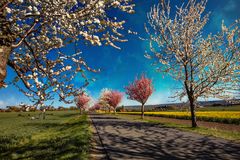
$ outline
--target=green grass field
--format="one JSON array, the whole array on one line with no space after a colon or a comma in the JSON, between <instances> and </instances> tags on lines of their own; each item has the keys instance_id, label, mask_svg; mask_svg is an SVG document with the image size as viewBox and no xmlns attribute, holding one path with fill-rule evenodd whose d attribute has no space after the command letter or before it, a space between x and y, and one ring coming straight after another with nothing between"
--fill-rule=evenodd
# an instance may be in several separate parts
<instances>
[{"instance_id":1,"label":"green grass field","mask_svg":"<svg viewBox=\"0 0 240 160\"><path fill-rule=\"evenodd\" d=\"M54 111L52 112L47 112L46 118L45 120L39 119L31 120L30 117L34 116L38 117L39 112L19 113L14 112L8 113L0 113L0 126L1 130L0 135L0 159L34 159L38 160L51 159L88 159L88 152L90 144L90 140L91 134L90 129L90 125L86 115L79 116L78 111Z\"/></svg>"}]
</instances>

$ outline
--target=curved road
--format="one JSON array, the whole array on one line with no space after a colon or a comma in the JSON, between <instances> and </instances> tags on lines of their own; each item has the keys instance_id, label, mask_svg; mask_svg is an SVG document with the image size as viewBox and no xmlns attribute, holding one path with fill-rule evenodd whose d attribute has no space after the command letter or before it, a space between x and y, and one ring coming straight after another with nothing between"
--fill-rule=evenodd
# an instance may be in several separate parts
<instances>
[{"instance_id":1,"label":"curved road","mask_svg":"<svg viewBox=\"0 0 240 160\"><path fill-rule=\"evenodd\" d=\"M159 124L153 124L142 122L131 121L117 118L113 116L97 114L98 115L90 115L91 118L99 134L105 149L109 157L111 157L107 159L118 160L131 160L157 160L155 159L164 160L181 159L224 160L229 160L240 159L240 144L225 140L217 138L205 136L193 133L180 131L176 129L170 128L165 127Z\"/></svg>"}]
</instances>

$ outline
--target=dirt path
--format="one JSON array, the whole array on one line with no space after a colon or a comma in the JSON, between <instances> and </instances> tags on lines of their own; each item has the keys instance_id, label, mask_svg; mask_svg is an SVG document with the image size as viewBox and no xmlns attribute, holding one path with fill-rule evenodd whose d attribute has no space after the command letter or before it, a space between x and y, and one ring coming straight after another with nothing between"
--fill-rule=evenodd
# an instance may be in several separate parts
<instances>
[{"instance_id":1,"label":"dirt path","mask_svg":"<svg viewBox=\"0 0 240 160\"><path fill-rule=\"evenodd\" d=\"M152 160L157 159L161 160L168 159L166 160L179 159L203 159L205 160L210 159L214 160L229 159L233 160L235 159L239 159L240 155L240 144L230 142L226 140L200 135L193 133L185 132L170 128L165 127L159 124L153 124L141 122L131 121L117 118L113 116L107 115L92 115L90 116L93 121L102 140L103 144L109 155L110 159L115 160L126 160L130 159L132 160L136 159L141 160Z\"/></svg>"}]
</instances>

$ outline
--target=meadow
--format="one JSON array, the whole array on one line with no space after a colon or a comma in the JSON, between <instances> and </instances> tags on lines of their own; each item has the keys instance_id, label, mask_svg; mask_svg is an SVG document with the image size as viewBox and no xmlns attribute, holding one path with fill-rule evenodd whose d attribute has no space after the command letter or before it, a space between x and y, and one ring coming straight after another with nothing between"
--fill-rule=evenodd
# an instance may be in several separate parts
<instances>
[{"instance_id":1,"label":"meadow","mask_svg":"<svg viewBox=\"0 0 240 160\"><path fill-rule=\"evenodd\" d=\"M233 107L210 107L198 109L198 110L196 113L197 119L202 121L217 122L231 124L240 124L240 106L235 106ZM156 116L169 118L184 119L191 119L191 115L189 111L185 111L170 110L168 111L147 112L143 113L148 116ZM123 114L138 115L142 113L138 112L119 112L121 114Z\"/></svg>"},{"instance_id":2,"label":"meadow","mask_svg":"<svg viewBox=\"0 0 240 160\"><path fill-rule=\"evenodd\" d=\"M39 112L20 112L0 113L0 125L1 129L0 136L0 159L42 159L40 160L49 159L88 159L88 152L90 144L90 140L91 134L90 129L90 125L86 115L81 115L81 117L77 111L48 111L45 120L41 119L36 119L32 120L31 117L38 117Z\"/></svg>"}]
</instances>

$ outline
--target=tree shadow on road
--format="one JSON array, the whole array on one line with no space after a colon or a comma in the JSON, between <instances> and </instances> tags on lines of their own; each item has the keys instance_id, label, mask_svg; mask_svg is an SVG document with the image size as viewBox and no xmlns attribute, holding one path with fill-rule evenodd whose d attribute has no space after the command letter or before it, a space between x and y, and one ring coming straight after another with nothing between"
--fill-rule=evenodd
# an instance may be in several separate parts
<instances>
[{"instance_id":1,"label":"tree shadow on road","mask_svg":"<svg viewBox=\"0 0 240 160\"><path fill-rule=\"evenodd\" d=\"M146 160L159 159L168 159L166 160L173 159L217 159L215 160L224 159L239 159L240 151L240 144L232 143L229 141L212 137L200 135L193 133L186 132L164 126L160 124L156 124L141 122L121 120L116 120L109 118L113 116L100 116L100 118L93 116L94 122L97 127L100 134L102 138L104 144L110 155L112 159L142 159Z\"/></svg>"}]
</instances>

